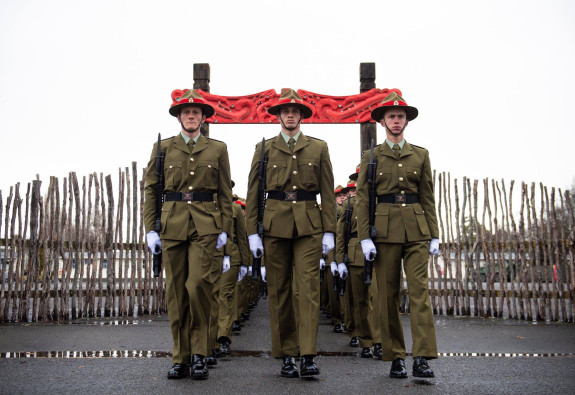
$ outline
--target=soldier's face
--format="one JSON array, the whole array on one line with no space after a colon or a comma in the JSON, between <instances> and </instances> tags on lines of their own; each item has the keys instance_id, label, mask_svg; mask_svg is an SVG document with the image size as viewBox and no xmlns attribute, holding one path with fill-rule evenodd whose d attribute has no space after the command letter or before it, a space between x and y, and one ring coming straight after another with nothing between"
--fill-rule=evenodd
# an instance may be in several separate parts
<instances>
[{"instance_id":1,"label":"soldier's face","mask_svg":"<svg viewBox=\"0 0 575 395\"><path fill-rule=\"evenodd\" d=\"M280 110L278 117L283 125L290 131L294 130L298 127L302 117L301 111L299 107L293 106L283 106Z\"/></svg>"},{"instance_id":2,"label":"soldier's face","mask_svg":"<svg viewBox=\"0 0 575 395\"><path fill-rule=\"evenodd\" d=\"M346 198L346 194L343 192L338 192L335 196L335 198L337 205L341 205L345 199Z\"/></svg>"},{"instance_id":3,"label":"soldier's face","mask_svg":"<svg viewBox=\"0 0 575 395\"><path fill-rule=\"evenodd\" d=\"M178 119L182 125L185 130L189 132L193 132L197 131L205 119L202 113L201 107L193 105L188 106L184 106L179 114Z\"/></svg>"},{"instance_id":4,"label":"soldier's face","mask_svg":"<svg viewBox=\"0 0 575 395\"><path fill-rule=\"evenodd\" d=\"M356 195L356 187L351 187L348 191L348 195L351 197L355 197Z\"/></svg>"},{"instance_id":5,"label":"soldier's face","mask_svg":"<svg viewBox=\"0 0 575 395\"><path fill-rule=\"evenodd\" d=\"M394 136L398 136L402 134L405 127L408 123L405 110L397 109L392 109L386 111L383 118L380 122L382 126L386 127L386 132Z\"/></svg>"}]
</instances>

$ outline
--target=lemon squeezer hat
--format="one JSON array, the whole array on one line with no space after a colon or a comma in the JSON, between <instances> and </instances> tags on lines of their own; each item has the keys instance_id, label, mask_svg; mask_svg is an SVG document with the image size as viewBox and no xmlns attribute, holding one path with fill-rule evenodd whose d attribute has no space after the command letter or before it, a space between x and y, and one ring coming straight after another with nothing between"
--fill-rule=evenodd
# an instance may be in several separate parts
<instances>
[{"instance_id":1,"label":"lemon squeezer hat","mask_svg":"<svg viewBox=\"0 0 575 395\"><path fill-rule=\"evenodd\" d=\"M277 115L280 111L283 106L290 105L298 107L301 110L303 119L309 118L313 115L313 111L311 107L305 103L297 93L297 92L292 89L286 89L281 95L276 104L272 106L267 110L269 114L273 115Z\"/></svg>"},{"instance_id":2,"label":"lemon squeezer hat","mask_svg":"<svg viewBox=\"0 0 575 395\"><path fill-rule=\"evenodd\" d=\"M188 90L184 90L183 95L175 97L170 107L169 112L172 116L177 117L183 107L187 105L196 105L202 108L203 114L208 118L212 116L215 112L214 108L208 103L205 100L196 90L192 89Z\"/></svg>"},{"instance_id":3,"label":"lemon squeezer hat","mask_svg":"<svg viewBox=\"0 0 575 395\"><path fill-rule=\"evenodd\" d=\"M380 122L384 115L386 110L395 109L400 109L406 111L406 116L408 121L412 121L414 119L418 116L418 111L415 107L407 105L406 101L396 92L392 92L384 98L378 107L371 111L371 118L377 122Z\"/></svg>"},{"instance_id":4,"label":"lemon squeezer hat","mask_svg":"<svg viewBox=\"0 0 575 395\"><path fill-rule=\"evenodd\" d=\"M335 188L334 193L335 194L342 193L340 192L346 193L346 188L341 185L339 185Z\"/></svg>"},{"instance_id":5,"label":"lemon squeezer hat","mask_svg":"<svg viewBox=\"0 0 575 395\"><path fill-rule=\"evenodd\" d=\"M353 181L357 181L360 168L360 167L359 163L356 168L356 172L349 175L349 179Z\"/></svg>"}]
</instances>

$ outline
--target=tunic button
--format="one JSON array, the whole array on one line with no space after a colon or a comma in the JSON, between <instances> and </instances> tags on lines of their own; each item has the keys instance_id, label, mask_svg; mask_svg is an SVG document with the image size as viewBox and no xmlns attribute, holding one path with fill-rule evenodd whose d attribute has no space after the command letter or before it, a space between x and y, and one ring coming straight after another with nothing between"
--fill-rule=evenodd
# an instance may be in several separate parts
<instances>
[{"instance_id":1,"label":"tunic button","mask_svg":"<svg viewBox=\"0 0 575 395\"><path fill-rule=\"evenodd\" d=\"M292 189L295 190L297 189L297 186L293 186Z\"/></svg>"},{"instance_id":2,"label":"tunic button","mask_svg":"<svg viewBox=\"0 0 575 395\"><path fill-rule=\"evenodd\" d=\"M190 159L193 163L194 159L194 158L190 158Z\"/></svg>"},{"instance_id":3,"label":"tunic button","mask_svg":"<svg viewBox=\"0 0 575 395\"><path fill-rule=\"evenodd\" d=\"M171 169L174 167L171 165L168 167Z\"/></svg>"},{"instance_id":4,"label":"tunic button","mask_svg":"<svg viewBox=\"0 0 575 395\"><path fill-rule=\"evenodd\" d=\"M291 202L295 204L297 202L295 200Z\"/></svg>"},{"instance_id":5,"label":"tunic button","mask_svg":"<svg viewBox=\"0 0 575 395\"><path fill-rule=\"evenodd\" d=\"M274 168L277 168L277 165L273 165Z\"/></svg>"},{"instance_id":6,"label":"tunic button","mask_svg":"<svg viewBox=\"0 0 575 395\"><path fill-rule=\"evenodd\" d=\"M193 188L193 186L189 186L189 188L187 189L192 190Z\"/></svg>"},{"instance_id":7,"label":"tunic button","mask_svg":"<svg viewBox=\"0 0 575 395\"><path fill-rule=\"evenodd\" d=\"M403 195L404 193L405 195L405 191L404 191L399 192Z\"/></svg>"},{"instance_id":8,"label":"tunic button","mask_svg":"<svg viewBox=\"0 0 575 395\"><path fill-rule=\"evenodd\" d=\"M296 159L296 155L293 155L292 158L295 159Z\"/></svg>"},{"instance_id":9,"label":"tunic button","mask_svg":"<svg viewBox=\"0 0 575 395\"><path fill-rule=\"evenodd\" d=\"M297 171L293 171L293 174L296 175L297 175Z\"/></svg>"},{"instance_id":10,"label":"tunic button","mask_svg":"<svg viewBox=\"0 0 575 395\"><path fill-rule=\"evenodd\" d=\"M308 166L312 166L312 163L308 163Z\"/></svg>"},{"instance_id":11,"label":"tunic button","mask_svg":"<svg viewBox=\"0 0 575 395\"><path fill-rule=\"evenodd\" d=\"M190 175L192 175L192 176L196 174L192 171L191 173L190 171Z\"/></svg>"},{"instance_id":12,"label":"tunic button","mask_svg":"<svg viewBox=\"0 0 575 395\"><path fill-rule=\"evenodd\" d=\"M403 202L402 207L406 207L406 204L404 203Z\"/></svg>"},{"instance_id":13,"label":"tunic button","mask_svg":"<svg viewBox=\"0 0 575 395\"><path fill-rule=\"evenodd\" d=\"M414 171L414 174L417 174L417 171Z\"/></svg>"},{"instance_id":14,"label":"tunic button","mask_svg":"<svg viewBox=\"0 0 575 395\"><path fill-rule=\"evenodd\" d=\"M208 168L211 168L211 165L208 165Z\"/></svg>"},{"instance_id":15,"label":"tunic button","mask_svg":"<svg viewBox=\"0 0 575 395\"><path fill-rule=\"evenodd\" d=\"M193 203L190 201L186 202L191 205Z\"/></svg>"},{"instance_id":16,"label":"tunic button","mask_svg":"<svg viewBox=\"0 0 575 395\"><path fill-rule=\"evenodd\" d=\"M399 165L398 163L398 167L400 167L400 168L404 166L400 163Z\"/></svg>"},{"instance_id":17,"label":"tunic button","mask_svg":"<svg viewBox=\"0 0 575 395\"><path fill-rule=\"evenodd\" d=\"M381 176L382 176L383 173L378 174Z\"/></svg>"},{"instance_id":18,"label":"tunic button","mask_svg":"<svg viewBox=\"0 0 575 395\"><path fill-rule=\"evenodd\" d=\"M403 181L403 177L399 177L399 181Z\"/></svg>"}]
</instances>

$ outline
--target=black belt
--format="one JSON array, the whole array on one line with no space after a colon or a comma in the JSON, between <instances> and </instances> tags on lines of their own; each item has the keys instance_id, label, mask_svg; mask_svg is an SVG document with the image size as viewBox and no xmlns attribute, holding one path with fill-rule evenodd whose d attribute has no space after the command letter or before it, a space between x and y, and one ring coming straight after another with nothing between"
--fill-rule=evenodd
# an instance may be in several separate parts
<instances>
[{"instance_id":1,"label":"black belt","mask_svg":"<svg viewBox=\"0 0 575 395\"><path fill-rule=\"evenodd\" d=\"M307 201L316 200L316 196L319 192L299 191L288 192L272 191L267 191L267 198L270 199L290 201Z\"/></svg>"},{"instance_id":2,"label":"black belt","mask_svg":"<svg viewBox=\"0 0 575 395\"><path fill-rule=\"evenodd\" d=\"M412 204L419 203L419 196L416 194L387 194L383 195L377 195L378 203L395 203Z\"/></svg>"},{"instance_id":3,"label":"black belt","mask_svg":"<svg viewBox=\"0 0 575 395\"><path fill-rule=\"evenodd\" d=\"M165 194L165 201L202 201L206 202L209 201L213 201L213 193L203 192L186 192L178 193L170 192Z\"/></svg>"}]
</instances>

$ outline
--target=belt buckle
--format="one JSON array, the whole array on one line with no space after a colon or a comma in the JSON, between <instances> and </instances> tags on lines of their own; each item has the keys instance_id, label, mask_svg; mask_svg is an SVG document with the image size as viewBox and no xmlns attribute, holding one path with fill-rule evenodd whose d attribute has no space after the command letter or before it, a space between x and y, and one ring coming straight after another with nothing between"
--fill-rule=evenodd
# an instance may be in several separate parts
<instances>
[{"instance_id":1,"label":"belt buckle","mask_svg":"<svg viewBox=\"0 0 575 395\"><path fill-rule=\"evenodd\" d=\"M297 193L294 191L290 192L285 192L285 199L283 200L290 201L296 201L297 199Z\"/></svg>"},{"instance_id":2,"label":"belt buckle","mask_svg":"<svg viewBox=\"0 0 575 395\"><path fill-rule=\"evenodd\" d=\"M193 192L182 192L182 200L185 201L192 201L193 199Z\"/></svg>"},{"instance_id":3,"label":"belt buckle","mask_svg":"<svg viewBox=\"0 0 575 395\"><path fill-rule=\"evenodd\" d=\"M406 195L402 194L396 194L394 195L395 199L395 203L407 203L406 199Z\"/></svg>"}]
</instances>

